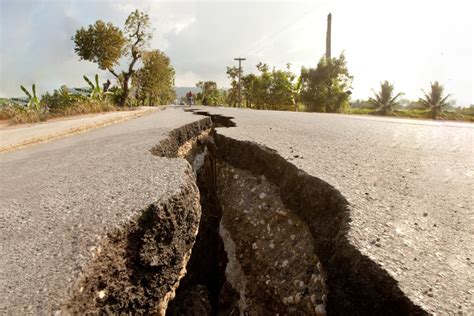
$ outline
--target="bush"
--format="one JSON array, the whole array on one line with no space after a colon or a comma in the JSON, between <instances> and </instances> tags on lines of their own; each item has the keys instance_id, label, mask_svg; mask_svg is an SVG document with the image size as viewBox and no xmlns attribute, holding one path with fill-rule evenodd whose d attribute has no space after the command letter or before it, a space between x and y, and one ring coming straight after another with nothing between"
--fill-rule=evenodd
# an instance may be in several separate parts
<instances>
[{"instance_id":1,"label":"bush","mask_svg":"<svg viewBox=\"0 0 474 316\"><path fill-rule=\"evenodd\" d=\"M19 105L12 105L7 107L0 110L0 119L4 120L5 119L11 120L12 123L17 124L31 123L35 122L44 121L48 118L48 113L42 109L38 110Z\"/></svg>"},{"instance_id":2,"label":"bush","mask_svg":"<svg viewBox=\"0 0 474 316\"><path fill-rule=\"evenodd\" d=\"M71 94L67 86L63 86L58 90L54 90L53 94L46 93L46 94L42 96L41 100L41 104L45 107L52 113L63 113L66 109L76 105L79 102L87 100L86 96L82 96L77 94Z\"/></svg>"},{"instance_id":3,"label":"bush","mask_svg":"<svg viewBox=\"0 0 474 316\"><path fill-rule=\"evenodd\" d=\"M85 114L94 113L98 113L118 110L112 103L108 101L104 101L89 99L85 100L76 102L73 106L66 107L60 112L59 112L57 116L68 116Z\"/></svg>"},{"instance_id":4,"label":"bush","mask_svg":"<svg viewBox=\"0 0 474 316\"><path fill-rule=\"evenodd\" d=\"M0 110L0 120L9 120L15 124L33 123L37 122L44 121L50 118L69 116L93 113L98 113L112 111L116 111L118 108L108 101L104 101L88 99L64 104L58 103L48 103L53 106L50 112L46 106L42 106L39 110L19 105L10 105L1 109Z\"/></svg>"}]
</instances>

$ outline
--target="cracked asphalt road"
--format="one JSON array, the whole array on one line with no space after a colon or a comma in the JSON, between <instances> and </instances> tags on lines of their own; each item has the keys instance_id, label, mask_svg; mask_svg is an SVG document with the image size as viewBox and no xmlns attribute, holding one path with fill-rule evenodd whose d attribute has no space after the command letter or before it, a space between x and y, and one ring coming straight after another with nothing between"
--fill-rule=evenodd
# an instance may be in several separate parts
<instances>
[{"instance_id":1,"label":"cracked asphalt road","mask_svg":"<svg viewBox=\"0 0 474 316\"><path fill-rule=\"evenodd\" d=\"M156 144L171 130L185 124L204 119L178 109L168 109L122 123L106 127L52 142L0 155L0 172L1 176L0 197L0 267L0 314L49 313L55 310L66 295L68 289L81 270L90 259L95 248L106 234L134 217L150 204L171 196L184 185L184 174L189 167L188 163L182 159L159 158L150 154L149 149Z\"/></svg>"},{"instance_id":2,"label":"cracked asphalt road","mask_svg":"<svg viewBox=\"0 0 474 316\"><path fill-rule=\"evenodd\" d=\"M209 113L230 116L237 126L233 128L219 128L218 133L238 140L255 142L273 149L304 171L333 185L349 201L351 208L350 241L364 254L384 268L398 282L401 289L416 304L433 313L442 314L462 313L469 314L473 312L474 257L474 124L462 123L329 114L264 111L204 107Z\"/></svg>"},{"instance_id":3,"label":"cracked asphalt road","mask_svg":"<svg viewBox=\"0 0 474 316\"><path fill-rule=\"evenodd\" d=\"M474 242L473 193L474 179L474 126L469 124L337 115L243 110L205 107L206 112L234 117L235 128L219 128L218 132L235 139L255 142L273 149L304 171L329 183L341 192L351 205L350 241L363 253L388 271L411 301L436 314L471 313L474 290L473 264ZM0 192L0 312L38 312L54 309L65 295L65 291L91 256L91 250L110 229L127 220L153 201L170 195L181 186L182 174L188 166L184 160L153 157L148 150L172 129L204 118L175 107L144 117L34 147L0 155L0 173L2 177Z\"/></svg>"}]
</instances>

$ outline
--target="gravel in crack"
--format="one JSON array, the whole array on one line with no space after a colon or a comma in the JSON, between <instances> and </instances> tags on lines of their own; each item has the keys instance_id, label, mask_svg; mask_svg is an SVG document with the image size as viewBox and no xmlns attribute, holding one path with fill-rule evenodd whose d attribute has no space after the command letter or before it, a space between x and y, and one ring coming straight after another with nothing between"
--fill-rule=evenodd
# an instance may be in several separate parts
<instances>
[{"instance_id":1,"label":"gravel in crack","mask_svg":"<svg viewBox=\"0 0 474 316\"><path fill-rule=\"evenodd\" d=\"M324 273L318 258L314 251L313 239L306 224L284 206L279 196L278 188L272 184L263 176L256 176L246 171L234 168L227 164L219 164L217 178L218 196L222 205L223 213L221 225L225 231L221 236L227 249L231 243L232 251L227 251L229 262L236 262L226 268L226 280L245 280L233 285L240 295L239 305L241 312L250 315L284 314L311 315L325 315L326 291Z\"/></svg>"}]
</instances>

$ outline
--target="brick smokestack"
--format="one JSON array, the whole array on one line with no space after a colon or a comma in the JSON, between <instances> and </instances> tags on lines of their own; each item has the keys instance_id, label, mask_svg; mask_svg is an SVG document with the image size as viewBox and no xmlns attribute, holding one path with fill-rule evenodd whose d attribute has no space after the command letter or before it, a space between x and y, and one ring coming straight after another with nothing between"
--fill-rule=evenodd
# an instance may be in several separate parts
<instances>
[{"instance_id":1,"label":"brick smokestack","mask_svg":"<svg viewBox=\"0 0 474 316\"><path fill-rule=\"evenodd\" d=\"M327 25L326 44L326 59L329 60L331 59L331 27L332 17L331 13L329 13L327 19Z\"/></svg>"}]
</instances>

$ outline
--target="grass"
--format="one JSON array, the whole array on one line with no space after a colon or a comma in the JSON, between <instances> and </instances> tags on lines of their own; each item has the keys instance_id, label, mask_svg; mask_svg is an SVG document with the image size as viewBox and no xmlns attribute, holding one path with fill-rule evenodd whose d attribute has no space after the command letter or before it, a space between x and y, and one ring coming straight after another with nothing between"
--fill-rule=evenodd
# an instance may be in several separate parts
<instances>
[{"instance_id":1,"label":"grass","mask_svg":"<svg viewBox=\"0 0 474 316\"><path fill-rule=\"evenodd\" d=\"M438 115L438 119L442 120L463 121L474 122L474 113L472 113L472 110L466 109L455 111L444 111ZM422 109L403 109L399 110L394 110L391 114L386 116L406 118L423 119L432 119L430 110ZM350 108L346 110L345 109L344 114L374 115L378 115L375 109L363 108Z\"/></svg>"},{"instance_id":2,"label":"grass","mask_svg":"<svg viewBox=\"0 0 474 316\"><path fill-rule=\"evenodd\" d=\"M63 110L56 113L51 115L55 117L69 116L86 114L95 113L107 112L112 111L117 111L119 108L107 101L88 100L88 101L81 102L77 103L73 106L68 107Z\"/></svg>"},{"instance_id":3,"label":"grass","mask_svg":"<svg viewBox=\"0 0 474 316\"><path fill-rule=\"evenodd\" d=\"M15 124L19 124L35 122L43 121L47 119L46 113L45 113L17 105L4 108L0 110L0 120L9 120Z\"/></svg>"},{"instance_id":4,"label":"grass","mask_svg":"<svg viewBox=\"0 0 474 316\"><path fill-rule=\"evenodd\" d=\"M0 120L8 120L15 124L20 124L40 122L53 118L63 117L86 114L114 111L121 109L115 106L111 103L107 101L86 100L78 102L73 105L57 110L52 113L44 109L39 110L32 109L19 105L10 105L0 109Z\"/></svg>"},{"instance_id":5,"label":"grass","mask_svg":"<svg viewBox=\"0 0 474 316\"><path fill-rule=\"evenodd\" d=\"M347 114L354 114L365 115L374 113L375 111L374 109L364 108L348 108L342 113Z\"/></svg>"}]
</instances>

